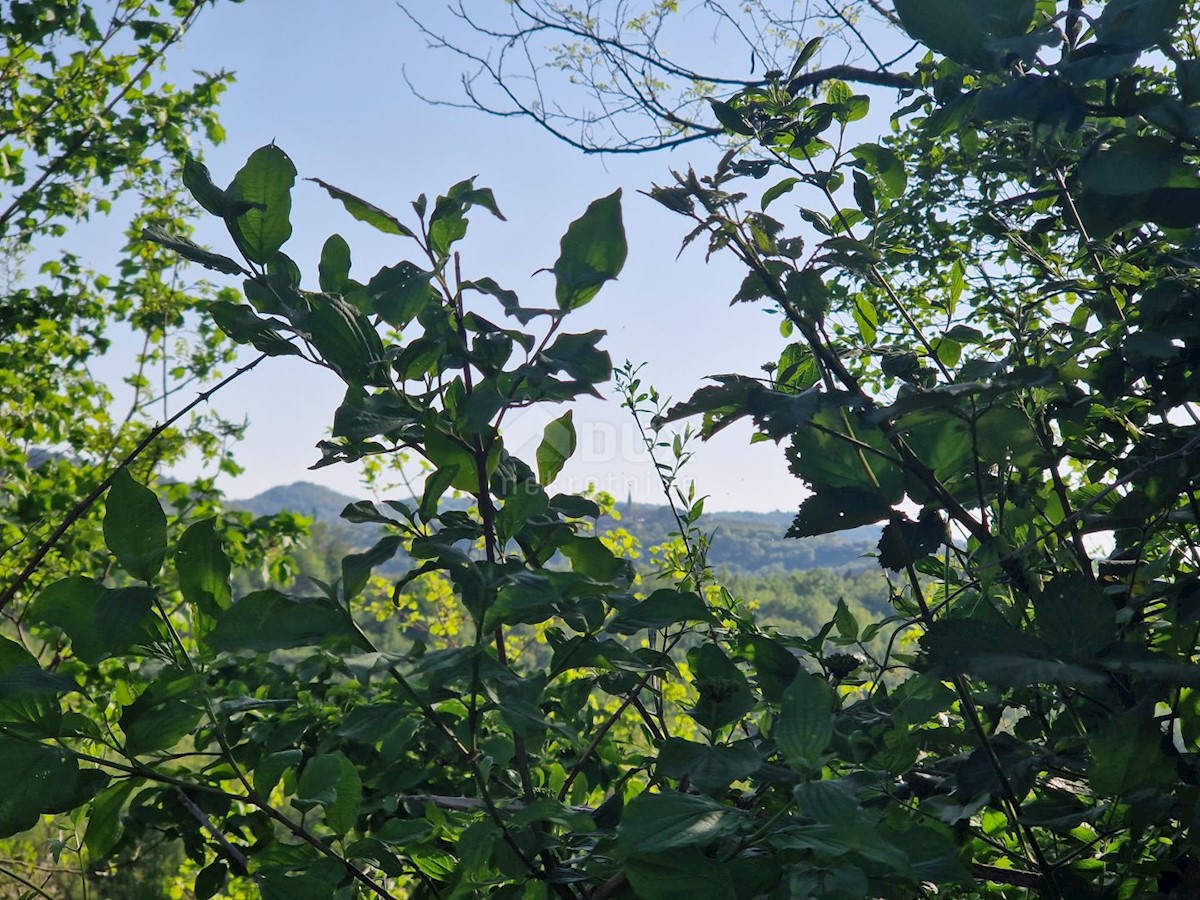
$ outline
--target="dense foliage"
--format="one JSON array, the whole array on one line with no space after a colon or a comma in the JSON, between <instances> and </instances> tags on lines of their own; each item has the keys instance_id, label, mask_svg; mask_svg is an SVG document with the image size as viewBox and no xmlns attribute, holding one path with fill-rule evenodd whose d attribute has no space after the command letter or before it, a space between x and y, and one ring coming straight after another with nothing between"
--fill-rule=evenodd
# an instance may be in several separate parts
<instances>
[{"instance_id":1,"label":"dense foliage","mask_svg":"<svg viewBox=\"0 0 1200 900\"><path fill-rule=\"evenodd\" d=\"M1043 0L897 0L900 24L927 47L892 139L857 144L847 136L870 102L835 80L818 100L799 76L815 49L711 108L737 144L709 176L683 170L651 196L690 221L688 240L737 257L747 271L735 301L770 304L796 340L764 376L725 376L669 409L631 366L614 373L674 501L675 538L658 553L655 582L639 577L624 537L597 533L598 499L551 492L576 443L570 408L551 423L532 460L507 453L501 428L511 409L578 398L614 375L601 332L564 329L621 269L627 253L619 193L595 201L563 234L550 298L531 306L458 256L471 213L501 214L492 192L467 179L402 218L314 178L350 215L406 242L411 256L357 281L346 241L330 236L317 263L318 290L302 289L300 267L284 254L296 168L277 146L258 149L225 188L192 158L182 176L199 205L229 228L230 256L153 227L145 238L241 282L247 304L219 298L206 311L223 332L268 356L299 355L346 383L322 463L415 453L430 467L419 500L350 504L343 517L387 529L371 549L346 556L332 579L232 591L233 537L120 469L104 502L108 564L42 586L20 625L28 646L0 640L0 753L15 787L0 798L0 833L15 834L58 812L77 817L89 866L164 834L181 839L201 898L250 888L264 897L817 897L1194 895L1200 705L1196 411L1200 102L1195 7L1180 0L1116 0L1092 6ZM842 603L815 633L781 634L712 574L698 497L679 480L691 433L664 430L686 419L707 439L739 417L785 447L793 472L810 490L789 531L798 538L879 523L891 614L870 623ZM371 573L402 550L418 565L383 591Z\"/></svg>"}]
</instances>

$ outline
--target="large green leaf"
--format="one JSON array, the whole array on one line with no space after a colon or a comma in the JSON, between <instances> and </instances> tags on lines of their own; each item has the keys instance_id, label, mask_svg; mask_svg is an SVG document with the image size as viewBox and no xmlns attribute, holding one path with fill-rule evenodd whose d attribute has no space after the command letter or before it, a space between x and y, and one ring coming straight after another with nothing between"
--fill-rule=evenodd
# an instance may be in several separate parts
<instances>
[{"instance_id":1,"label":"large green leaf","mask_svg":"<svg viewBox=\"0 0 1200 900\"><path fill-rule=\"evenodd\" d=\"M552 270L556 278L556 298L558 307L563 310L573 310L586 304L594 297L604 283L617 277L624 265L628 250L621 213L621 190L591 203L583 215L572 223L561 240L560 255Z\"/></svg>"},{"instance_id":2,"label":"large green leaf","mask_svg":"<svg viewBox=\"0 0 1200 900\"><path fill-rule=\"evenodd\" d=\"M175 561L180 590L185 600L194 605L206 615L215 616L230 605L231 599L230 583L231 565L223 550L214 519L207 519L190 526L176 544Z\"/></svg>"},{"instance_id":3,"label":"large green leaf","mask_svg":"<svg viewBox=\"0 0 1200 900\"><path fill-rule=\"evenodd\" d=\"M265 265L291 236L292 230L290 221L291 201L290 191L296 180L296 168L286 153L271 143L253 152L225 193L230 202L237 202L245 209L234 217L227 219L227 226L238 248L252 262Z\"/></svg>"},{"instance_id":4,"label":"large green leaf","mask_svg":"<svg viewBox=\"0 0 1200 900\"><path fill-rule=\"evenodd\" d=\"M713 622L713 616L704 600L698 594L665 588L653 592L649 597L615 616L609 624L607 630L616 634L633 634L646 629L656 629L687 621Z\"/></svg>"},{"instance_id":5,"label":"large green leaf","mask_svg":"<svg viewBox=\"0 0 1200 900\"><path fill-rule=\"evenodd\" d=\"M673 737L664 742L658 757L658 769L661 774L674 779L688 778L690 784L697 790L703 793L720 795L731 783L748 777L762 765L762 757L752 741L745 740L726 745L708 745Z\"/></svg>"},{"instance_id":6,"label":"large green leaf","mask_svg":"<svg viewBox=\"0 0 1200 900\"><path fill-rule=\"evenodd\" d=\"M57 736L61 719L58 696L78 689L76 681L62 674L42 669L32 654L15 641L0 636L0 723L19 728L20 732L41 736Z\"/></svg>"},{"instance_id":7,"label":"large green leaf","mask_svg":"<svg viewBox=\"0 0 1200 900\"><path fill-rule=\"evenodd\" d=\"M577 444L577 437L573 422L573 413L569 409L564 415L548 424L544 430L543 438L535 453L538 470L538 480L543 487L551 484L561 471L567 460L574 454Z\"/></svg>"},{"instance_id":8,"label":"large green leaf","mask_svg":"<svg viewBox=\"0 0 1200 900\"><path fill-rule=\"evenodd\" d=\"M1146 194L1164 185L1184 160L1181 146L1163 138L1151 135L1125 135L1099 150L1081 163L1078 172L1080 182L1085 192L1092 194L1119 196L1134 196Z\"/></svg>"},{"instance_id":9,"label":"large green leaf","mask_svg":"<svg viewBox=\"0 0 1200 900\"><path fill-rule=\"evenodd\" d=\"M688 651L688 660L699 697L687 713L703 728L712 733L739 720L754 707L755 699L744 674L717 644L710 642Z\"/></svg>"},{"instance_id":10,"label":"large green leaf","mask_svg":"<svg viewBox=\"0 0 1200 900\"><path fill-rule=\"evenodd\" d=\"M326 640L354 638L356 633L349 615L344 609L324 598L308 598L294 597L269 589L252 593L237 601L220 615L213 630L205 639L214 648L221 651L253 650L267 651L319 644Z\"/></svg>"},{"instance_id":11,"label":"large green leaf","mask_svg":"<svg viewBox=\"0 0 1200 900\"><path fill-rule=\"evenodd\" d=\"M107 859L124 834L124 825L122 813L132 793L140 785L140 779L126 778L107 788L94 799L89 810L88 821L84 841L91 859L100 862Z\"/></svg>"},{"instance_id":12,"label":"large green leaf","mask_svg":"<svg viewBox=\"0 0 1200 900\"><path fill-rule=\"evenodd\" d=\"M1088 774L1092 789L1101 796L1117 796L1143 789L1163 789L1176 782L1177 777L1174 764L1165 757L1162 751L1164 735L1149 709L1122 711L1110 717L1100 732L1091 737L1089 743L1092 759Z\"/></svg>"},{"instance_id":13,"label":"large green leaf","mask_svg":"<svg viewBox=\"0 0 1200 900\"><path fill-rule=\"evenodd\" d=\"M151 614L155 593L150 587L108 589L92 579L72 575L45 588L33 602L29 614L32 621L60 629L69 637L74 655L86 663L95 664L111 656L122 655L136 644L151 642L155 636Z\"/></svg>"},{"instance_id":14,"label":"large green leaf","mask_svg":"<svg viewBox=\"0 0 1200 900\"><path fill-rule=\"evenodd\" d=\"M706 797L669 791L660 793L641 793L626 805L618 829L618 853L622 858L651 855L667 850L707 844L728 836L738 828L738 817L733 809Z\"/></svg>"},{"instance_id":15,"label":"large green leaf","mask_svg":"<svg viewBox=\"0 0 1200 900\"><path fill-rule=\"evenodd\" d=\"M338 233L328 238L322 248L319 266L319 286L322 291L332 293L343 293L348 281L351 267L351 252L348 244Z\"/></svg>"},{"instance_id":16,"label":"large green leaf","mask_svg":"<svg viewBox=\"0 0 1200 900\"><path fill-rule=\"evenodd\" d=\"M388 386L389 382L382 341L368 318L356 308L336 294L309 295L309 308L305 321L310 340L325 361L350 385Z\"/></svg>"},{"instance_id":17,"label":"large green leaf","mask_svg":"<svg viewBox=\"0 0 1200 900\"><path fill-rule=\"evenodd\" d=\"M343 753L335 752L314 757L305 765L299 780L293 805L304 811L318 804L325 810L325 823L339 834L345 834L355 826L363 797L362 784L358 769Z\"/></svg>"},{"instance_id":18,"label":"large green leaf","mask_svg":"<svg viewBox=\"0 0 1200 900\"><path fill-rule=\"evenodd\" d=\"M1116 639L1117 629L1114 605L1093 580L1080 573L1063 573L1053 577L1034 598L1037 626L1046 641L1065 659L1083 662L1092 661L1098 652L1104 649Z\"/></svg>"},{"instance_id":19,"label":"large green leaf","mask_svg":"<svg viewBox=\"0 0 1200 900\"><path fill-rule=\"evenodd\" d=\"M367 284L367 294L373 310L389 324L397 328L405 328L437 295L431 284L432 274L405 260L394 266L382 268Z\"/></svg>"},{"instance_id":20,"label":"large green leaf","mask_svg":"<svg viewBox=\"0 0 1200 900\"><path fill-rule=\"evenodd\" d=\"M961 63L983 69L991 69L1002 61L994 39L1023 36L1032 22L1036 6L1035 0L895 0L895 10L907 34L935 51Z\"/></svg>"},{"instance_id":21,"label":"large green leaf","mask_svg":"<svg viewBox=\"0 0 1200 900\"><path fill-rule=\"evenodd\" d=\"M773 736L777 745L791 766L801 771L811 771L819 765L819 761L833 737L833 716L836 700L833 690L825 680L813 674L801 672L783 693L780 712L774 727Z\"/></svg>"},{"instance_id":22,"label":"large green leaf","mask_svg":"<svg viewBox=\"0 0 1200 900\"><path fill-rule=\"evenodd\" d=\"M161 672L134 702L123 709L120 723L126 737L126 751L133 756L171 748L185 738L195 728L204 712L201 700L203 687L197 675L176 671Z\"/></svg>"},{"instance_id":23,"label":"large green leaf","mask_svg":"<svg viewBox=\"0 0 1200 900\"><path fill-rule=\"evenodd\" d=\"M224 218L227 205L225 192L214 184L209 171L206 166L189 153L183 165L182 176L184 184L197 202L207 213Z\"/></svg>"},{"instance_id":24,"label":"large green leaf","mask_svg":"<svg viewBox=\"0 0 1200 900\"><path fill-rule=\"evenodd\" d=\"M13 739L0 734L0 758L3 762L5 788L0 793L0 838L9 837L32 828L43 813L64 812L74 808L87 800L84 782L74 757L64 750L38 743Z\"/></svg>"},{"instance_id":25,"label":"large green leaf","mask_svg":"<svg viewBox=\"0 0 1200 900\"><path fill-rule=\"evenodd\" d=\"M739 896L729 867L710 859L697 848L687 847L668 852L634 856L624 862L624 871L637 897L659 900L698 900L702 898L733 898Z\"/></svg>"},{"instance_id":26,"label":"large green leaf","mask_svg":"<svg viewBox=\"0 0 1200 900\"><path fill-rule=\"evenodd\" d=\"M1183 8L1182 0L1108 0L1095 23L1095 29L1099 44L1115 52L1143 50L1168 40L1179 21Z\"/></svg>"},{"instance_id":27,"label":"large green leaf","mask_svg":"<svg viewBox=\"0 0 1200 900\"><path fill-rule=\"evenodd\" d=\"M153 491L135 481L127 469L121 468L115 477L107 495L103 528L106 545L124 569L136 578L150 583L159 572L167 550L167 520L157 497Z\"/></svg>"}]
</instances>

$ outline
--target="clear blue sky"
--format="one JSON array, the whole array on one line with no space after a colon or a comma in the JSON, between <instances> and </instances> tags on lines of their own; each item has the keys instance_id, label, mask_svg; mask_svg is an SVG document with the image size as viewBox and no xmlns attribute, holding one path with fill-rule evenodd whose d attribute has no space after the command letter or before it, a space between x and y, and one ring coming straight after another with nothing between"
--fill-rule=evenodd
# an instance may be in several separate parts
<instances>
[{"instance_id":1,"label":"clear blue sky","mask_svg":"<svg viewBox=\"0 0 1200 900\"><path fill-rule=\"evenodd\" d=\"M422 85L452 96L460 73L449 56L431 51L399 10L386 0L250 0L243 4L222 3L204 14L173 61L174 71L229 69L238 75L220 107L228 141L204 152L217 182L224 183L253 149L272 140L291 155L302 177L317 176L403 216L417 193L435 194L470 174L494 191L508 223L477 215L462 252L468 276L491 275L535 306L550 303L552 278L532 272L553 263L562 231L592 200L622 186L630 251L624 274L574 319L572 331L605 328L613 361L648 361L644 376L664 393L683 399L715 372L754 372L782 349L776 318L751 305L728 306L742 273L722 259L706 265L698 246L674 260L687 223L637 192L691 162L701 173L714 167L716 151L705 145L636 157L585 157L523 120L503 120L470 111L428 106L410 93L400 73L403 64ZM230 496L247 496L274 485L309 479L349 493L362 493L356 469L342 465L309 472L343 388L331 373L291 360L271 360L219 396L217 407L226 417L250 417L248 437L235 454L247 472L223 485ZM730 429L702 447L688 471L712 509L793 509L803 498L803 487L787 473L781 450L770 443L749 444L749 429ZM623 498L628 489L638 501L661 502L652 469L638 447L628 415L613 400L581 402L575 409L581 448L559 483L575 489L590 479ZM410 256L407 243L358 224L314 185L300 181L294 193L294 237L285 249L314 282L319 249L329 233L340 232L352 245L355 277L364 280L379 267ZM528 447L557 408L515 420L505 440L510 448ZM204 228L200 239L222 250L226 241L217 229ZM442 4L426 4L433 16Z\"/></svg>"}]
</instances>

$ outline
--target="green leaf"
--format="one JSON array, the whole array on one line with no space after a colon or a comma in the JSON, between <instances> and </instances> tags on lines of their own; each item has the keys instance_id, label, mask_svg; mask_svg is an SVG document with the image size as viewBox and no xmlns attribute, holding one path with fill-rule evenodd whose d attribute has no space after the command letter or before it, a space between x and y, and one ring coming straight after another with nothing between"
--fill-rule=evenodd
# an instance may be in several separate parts
<instances>
[{"instance_id":1,"label":"green leaf","mask_svg":"<svg viewBox=\"0 0 1200 900\"><path fill-rule=\"evenodd\" d=\"M74 655L86 663L93 665L111 656L123 655L136 644L150 642L153 638L151 611L155 595L150 587L109 589L90 579L80 576L73 576L57 582L44 589L32 604L29 615L32 621L60 629L69 637Z\"/></svg>"},{"instance_id":2,"label":"green leaf","mask_svg":"<svg viewBox=\"0 0 1200 900\"><path fill-rule=\"evenodd\" d=\"M255 792L265 798L270 797L279 781L287 770L298 766L303 758L303 751L294 748L268 754L254 768L252 775L252 781Z\"/></svg>"},{"instance_id":3,"label":"green leaf","mask_svg":"<svg viewBox=\"0 0 1200 900\"><path fill-rule=\"evenodd\" d=\"M374 311L393 327L404 328L437 296L431 284L431 274L409 262L401 262L395 266L382 268L367 284L367 293Z\"/></svg>"},{"instance_id":4,"label":"green leaf","mask_svg":"<svg viewBox=\"0 0 1200 900\"><path fill-rule=\"evenodd\" d=\"M309 295L309 308L306 321L310 341L324 359L344 381L353 386L371 385L385 387L390 384L382 341L369 319L353 306L336 294Z\"/></svg>"},{"instance_id":5,"label":"green leaf","mask_svg":"<svg viewBox=\"0 0 1200 900\"><path fill-rule=\"evenodd\" d=\"M392 559L403 544L400 537L395 535L387 535L382 538L369 550L363 553L351 554L343 558L341 565L342 573L342 590L343 600L347 602L358 595L367 584L372 569Z\"/></svg>"},{"instance_id":6,"label":"green leaf","mask_svg":"<svg viewBox=\"0 0 1200 900\"><path fill-rule=\"evenodd\" d=\"M252 593L236 602L219 616L215 627L205 640L216 650L230 652L241 650L270 651L295 647L317 645L327 640L356 638L356 632L347 611L324 598L303 598L290 596L270 589Z\"/></svg>"},{"instance_id":7,"label":"green leaf","mask_svg":"<svg viewBox=\"0 0 1200 900\"><path fill-rule=\"evenodd\" d=\"M709 102L714 114L721 126L732 133L744 136L753 136L756 132L739 110L727 103L709 97Z\"/></svg>"},{"instance_id":8,"label":"green leaf","mask_svg":"<svg viewBox=\"0 0 1200 900\"><path fill-rule=\"evenodd\" d=\"M282 150L272 144L255 150L234 179L226 193L230 202L238 202L247 207L240 214L227 220L228 230L242 253L252 262L265 265L291 236L292 230L290 222L291 199L290 192L297 174L294 164Z\"/></svg>"},{"instance_id":9,"label":"green leaf","mask_svg":"<svg viewBox=\"0 0 1200 900\"><path fill-rule=\"evenodd\" d=\"M753 635L745 653L754 666L759 688L764 699L773 703L780 702L784 692L801 670L799 660L780 641L761 635Z\"/></svg>"},{"instance_id":10,"label":"green leaf","mask_svg":"<svg viewBox=\"0 0 1200 900\"><path fill-rule=\"evenodd\" d=\"M698 594L663 588L655 591L646 599L620 613L611 620L606 630L616 634L634 634L643 630L662 628L681 622L692 621L714 622L713 617L705 602Z\"/></svg>"},{"instance_id":11,"label":"green leaf","mask_svg":"<svg viewBox=\"0 0 1200 900\"><path fill-rule=\"evenodd\" d=\"M117 558L122 567L136 578L150 583L158 574L167 550L167 535L166 518L156 494L151 490L135 481L127 469L121 468L114 478L107 495L103 528L106 546Z\"/></svg>"},{"instance_id":12,"label":"green leaf","mask_svg":"<svg viewBox=\"0 0 1200 900\"><path fill-rule=\"evenodd\" d=\"M204 712L200 699L203 689L199 676L176 671L158 674L143 693L130 705L123 708L120 723L126 737L125 751L134 756L169 749L184 739L195 728Z\"/></svg>"},{"instance_id":13,"label":"green leaf","mask_svg":"<svg viewBox=\"0 0 1200 900\"><path fill-rule=\"evenodd\" d=\"M341 836L353 829L356 823L363 796L361 779L357 767L342 753L337 752L314 757L304 767L297 786L297 796L292 804L303 811L320 804L324 809L326 824Z\"/></svg>"},{"instance_id":14,"label":"green leaf","mask_svg":"<svg viewBox=\"0 0 1200 900\"><path fill-rule=\"evenodd\" d=\"M784 179L764 192L760 202L761 209L765 212L768 206L775 200L792 190L796 184L800 183L801 179L797 177L790 177Z\"/></svg>"},{"instance_id":15,"label":"green leaf","mask_svg":"<svg viewBox=\"0 0 1200 900\"><path fill-rule=\"evenodd\" d=\"M888 197L895 198L903 195L907 184L907 174L903 164L895 150L873 143L859 145L851 150L851 154L879 179L877 185L882 188Z\"/></svg>"},{"instance_id":16,"label":"green leaf","mask_svg":"<svg viewBox=\"0 0 1200 900\"><path fill-rule=\"evenodd\" d=\"M628 251L621 211L621 190L592 202L580 218L571 223L561 241L560 256L552 270L556 278L556 298L559 309L566 311L574 310L588 303L605 283L617 277L624 265Z\"/></svg>"},{"instance_id":17,"label":"green leaf","mask_svg":"<svg viewBox=\"0 0 1200 900\"><path fill-rule=\"evenodd\" d=\"M1182 147L1163 138L1151 135L1125 135L1085 159L1080 165L1078 171L1080 182L1086 192L1094 195L1138 197L1163 186L1184 161Z\"/></svg>"},{"instance_id":18,"label":"green leaf","mask_svg":"<svg viewBox=\"0 0 1200 900\"><path fill-rule=\"evenodd\" d=\"M658 900L697 900L701 898L734 898L740 896L729 868L709 858L697 848L687 847L666 853L640 854L627 860L624 865L624 871L636 897Z\"/></svg>"},{"instance_id":19,"label":"green leaf","mask_svg":"<svg viewBox=\"0 0 1200 900\"><path fill-rule=\"evenodd\" d=\"M200 206L210 214L223 218L226 213L226 201L225 192L213 183L209 170L192 155L188 153L183 166L182 175L185 186Z\"/></svg>"},{"instance_id":20,"label":"green leaf","mask_svg":"<svg viewBox=\"0 0 1200 900\"><path fill-rule=\"evenodd\" d=\"M714 794L722 792L733 782L748 778L762 765L762 759L753 742L748 740L739 741L732 744L711 746L679 738L671 737L664 742L657 761L659 773L669 778L681 779L686 776L693 787L703 793Z\"/></svg>"},{"instance_id":21,"label":"green leaf","mask_svg":"<svg viewBox=\"0 0 1200 900\"><path fill-rule=\"evenodd\" d=\"M868 346L874 345L877 336L878 324L878 315L876 309L865 294L857 294L854 299L853 318L858 327L860 335L864 343Z\"/></svg>"},{"instance_id":22,"label":"green leaf","mask_svg":"<svg viewBox=\"0 0 1200 900\"><path fill-rule=\"evenodd\" d=\"M708 844L726 837L736 830L738 817L731 808L706 797L669 791L656 794L641 793L626 805L618 829L618 855L623 858L648 856L662 851Z\"/></svg>"},{"instance_id":23,"label":"green leaf","mask_svg":"<svg viewBox=\"0 0 1200 900\"><path fill-rule=\"evenodd\" d=\"M206 615L214 617L222 610L228 608L231 602L230 578L231 566L228 558L225 554L215 526L216 520L211 518L191 525L179 540L175 550L175 562L179 580L180 590L186 601L194 605Z\"/></svg>"},{"instance_id":24,"label":"green leaf","mask_svg":"<svg viewBox=\"0 0 1200 900\"><path fill-rule=\"evenodd\" d=\"M1113 714L1105 724L1102 731L1090 738L1089 743L1092 759L1088 774L1092 789L1101 796L1115 797L1144 789L1164 789L1176 782L1175 765L1165 757L1162 751L1163 733L1148 710L1130 710Z\"/></svg>"},{"instance_id":25,"label":"green leaf","mask_svg":"<svg viewBox=\"0 0 1200 900\"><path fill-rule=\"evenodd\" d=\"M322 248L319 266L319 284L321 291L329 293L344 293L351 269L351 256L350 247L341 235L335 234L328 238Z\"/></svg>"},{"instance_id":26,"label":"green leaf","mask_svg":"<svg viewBox=\"0 0 1200 900\"><path fill-rule=\"evenodd\" d=\"M699 695L688 713L699 725L711 734L726 726L737 722L755 706L755 699L744 674L716 643L706 643L689 651L687 657L694 683Z\"/></svg>"},{"instance_id":27,"label":"green leaf","mask_svg":"<svg viewBox=\"0 0 1200 900\"><path fill-rule=\"evenodd\" d=\"M216 325L237 343L249 343L261 352L270 356L301 355L300 348L286 339L271 323L278 320L264 319L258 316L250 306L219 300L209 304L208 309Z\"/></svg>"},{"instance_id":28,"label":"green leaf","mask_svg":"<svg viewBox=\"0 0 1200 900\"><path fill-rule=\"evenodd\" d=\"M241 264L226 256L209 251L187 238L170 234L160 227L148 226L141 231L143 239L156 243L178 254L189 261L197 263L209 269L227 274L240 275L249 274Z\"/></svg>"},{"instance_id":29,"label":"green leaf","mask_svg":"<svg viewBox=\"0 0 1200 900\"><path fill-rule=\"evenodd\" d=\"M228 873L227 864L222 860L218 859L202 869L197 874L193 884L193 892L196 900L210 900L217 895L224 886Z\"/></svg>"},{"instance_id":30,"label":"green leaf","mask_svg":"<svg viewBox=\"0 0 1200 900\"><path fill-rule=\"evenodd\" d=\"M842 487L821 489L803 501L786 537L801 538L828 534L878 522L888 517L893 510L873 492Z\"/></svg>"},{"instance_id":31,"label":"green leaf","mask_svg":"<svg viewBox=\"0 0 1200 900\"><path fill-rule=\"evenodd\" d=\"M481 488L476 457L461 442L439 431L430 431L426 437L426 449L428 457L438 470L444 470L454 472L449 483L456 489L477 495ZM490 479L500 461L501 442L496 440L491 442L491 448L486 463L485 478Z\"/></svg>"},{"instance_id":32,"label":"green leaf","mask_svg":"<svg viewBox=\"0 0 1200 900\"><path fill-rule=\"evenodd\" d=\"M1017 37L1025 34L1031 24L1036 6L1035 0L895 0L895 10L905 31L916 40L957 62L981 69L993 69L1002 60L993 43L995 38Z\"/></svg>"},{"instance_id":33,"label":"green leaf","mask_svg":"<svg viewBox=\"0 0 1200 900\"><path fill-rule=\"evenodd\" d=\"M1109 683L1109 675L1088 665L1060 661L1053 651L1053 646L1002 622L981 621L968 619L948 619L934 623L921 638L921 644L935 670L947 674L969 674L1000 688L1023 687L1041 683L1052 683L1096 689Z\"/></svg>"},{"instance_id":34,"label":"green leaf","mask_svg":"<svg viewBox=\"0 0 1200 900\"><path fill-rule=\"evenodd\" d=\"M825 680L814 674L801 672L783 693L780 712L772 733L778 747L791 766L801 772L810 772L819 766L821 757L831 742L833 735L833 714L836 703L835 693Z\"/></svg>"},{"instance_id":35,"label":"green leaf","mask_svg":"<svg viewBox=\"0 0 1200 900\"><path fill-rule=\"evenodd\" d=\"M90 859L98 863L107 860L124 834L124 825L121 814L134 790L141 785L140 779L126 778L102 791L93 801L90 807L84 842Z\"/></svg>"},{"instance_id":36,"label":"green leaf","mask_svg":"<svg viewBox=\"0 0 1200 900\"><path fill-rule=\"evenodd\" d=\"M573 422L573 413L569 409L564 415L548 424L545 428L542 441L536 452L536 459L538 471L538 479L541 485L548 486L558 476L566 462L576 452L577 438Z\"/></svg>"},{"instance_id":37,"label":"green leaf","mask_svg":"<svg viewBox=\"0 0 1200 900\"><path fill-rule=\"evenodd\" d=\"M950 540L946 526L938 513L925 508L921 513L917 522L913 522L906 517L891 520L884 528L878 545L880 566L898 572L934 553Z\"/></svg>"},{"instance_id":38,"label":"green leaf","mask_svg":"<svg viewBox=\"0 0 1200 900\"><path fill-rule=\"evenodd\" d=\"M1179 21L1183 8L1182 0L1108 0L1095 23L1095 29L1099 45L1116 52L1144 50L1155 45L1168 42L1172 33Z\"/></svg>"},{"instance_id":39,"label":"green leaf","mask_svg":"<svg viewBox=\"0 0 1200 900\"><path fill-rule=\"evenodd\" d=\"M384 233L413 238L413 233L396 218L378 207L352 194L325 182L318 178L308 178L307 180L315 183L327 191L332 198L341 202L346 210L356 219L366 223Z\"/></svg>"},{"instance_id":40,"label":"green leaf","mask_svg":"<svg viewBox=\"0 0 1200 900\"><path fill-rule=\"evenodd\" d=\"M33 655L18 643L0 636L0 722L14 727L22 733L45 737L58 736L62 717L58 695L79 690L76 682L67 675L43 670Z\"/></svg>"},{"instance_id":41,"label":"green leaf","mask_svg":"<svg viewBox=\"0 0 1200 900\"><path fill-rule=\"evenodd\" d=\"M849 641L857 640L859 633L859 629L857 620L843 599L839 598L833 619L834 625L838 632L839 637Z\"/></svg>"},{"instance_id":42,"label":"green leaf","mask_svg":"<svg viewBox=\"0 0 1200 900\"><path fill-rule=\"evenodd\" d=\"M75 758L65 751L38 743L19 740L0 735L0 758L3 762L6 782L4 791L0 791L0 838L6 838L34 827L43 813L64 812L74 808L89 799L80 796L81 778Z\"/></svg>"},{"instance_id":43,"label":"green leaf","mask_svg":"<svg viewBox=\"0 0 1200 900\"><path fill-rule=\"evenodd\" d=\"M1051 579L1033 599L1037 626L1043 636L1065 659L1082 662L1094 661L1096 655L1117 639L1117 627L1113 603L1093 580L1080 573L1062 573Z\"/></svg>"}]
</instances>

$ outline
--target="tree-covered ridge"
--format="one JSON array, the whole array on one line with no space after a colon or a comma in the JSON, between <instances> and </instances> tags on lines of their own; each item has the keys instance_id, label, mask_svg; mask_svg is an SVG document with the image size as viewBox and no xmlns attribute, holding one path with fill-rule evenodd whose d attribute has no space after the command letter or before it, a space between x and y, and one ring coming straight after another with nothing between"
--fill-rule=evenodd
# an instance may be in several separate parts
<instances>
[{"instance_id":1,"label":"tree-covered ridge","mask_svg":"<svg viewBox=\"0 0 1200 900\"><path fill-rule=\"evenodd\" d=\"M707 512L695 524L714 537L708 552L708 563L722 571L743 574L766 574L821 567L865 567L873 564L867 555L877 552L879 530L866 527L836 534L797 540L783 538L793 518L793 513ZM290 485L274 487L250 498L232 501L232 505L261 516L288 511L311 517L331 528L350 548L375 540L373 531L348 524L340 515L347 506L356 502L355 498L309 482L297 482ZM614 505L615 517L607 515L597 524L600 529L620 528L630 532L644 549L668 542L678 526L668 505L636 504L628 501Z\"/></svg>"}]
</instances>

